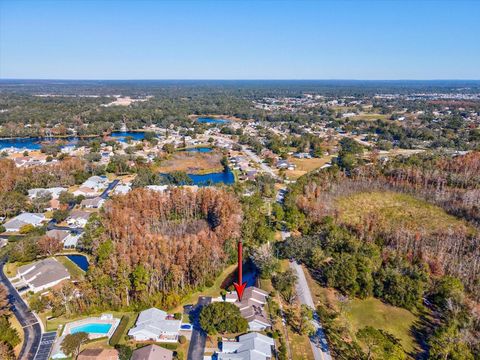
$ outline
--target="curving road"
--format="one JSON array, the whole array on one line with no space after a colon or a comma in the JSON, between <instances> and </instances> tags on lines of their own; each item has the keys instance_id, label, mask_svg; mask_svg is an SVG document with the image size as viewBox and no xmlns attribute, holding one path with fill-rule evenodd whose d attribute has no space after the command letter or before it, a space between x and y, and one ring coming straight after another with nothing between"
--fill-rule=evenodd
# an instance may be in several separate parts
<instances>
[{"instance_id":1,"label":"curving road","mask_svg":"<svg viewBox=\"0 0 480 360\"><path fill-rule=\"evenodd\" d=\"M8 297L11 307L13 313L20 323L23 328L24 334L24 342L19 356L19 360L32 360L34 359L39 347L42 335L42 329L36 317L30 310L17 291L7 278L3 271L3 267L7 259L4 258L0 260L0 281L6 288L8 293Z\"/></svg>"}]
</instances>

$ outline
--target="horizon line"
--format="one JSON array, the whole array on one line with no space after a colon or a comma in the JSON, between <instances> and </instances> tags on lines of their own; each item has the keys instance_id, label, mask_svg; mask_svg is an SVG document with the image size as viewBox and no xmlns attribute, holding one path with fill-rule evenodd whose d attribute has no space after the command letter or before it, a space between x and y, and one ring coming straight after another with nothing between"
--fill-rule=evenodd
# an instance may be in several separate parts
<instances>
[{"instance_id":1,"label":"horizon line","mask_svg":"<svg viewBox=\"0 0 480 360\"><path fill-rule=\"evenodd\" d=\"M248 78L244 79L228 78L114 78L110 79L106 78L32 78L17 78L13 77L9 78L0 78L0 81L80 81L476 81L480 81L480 78L476 79L472 78L432 78L426 79L422 78L388 79L389 78L381 79L355 78Z\"/></svg>"}]
</instances>

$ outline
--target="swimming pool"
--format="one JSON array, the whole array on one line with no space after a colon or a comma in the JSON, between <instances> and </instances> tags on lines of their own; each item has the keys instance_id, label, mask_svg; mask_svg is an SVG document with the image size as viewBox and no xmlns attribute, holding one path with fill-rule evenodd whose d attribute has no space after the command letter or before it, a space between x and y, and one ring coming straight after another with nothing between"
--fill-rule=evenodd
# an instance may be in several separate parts
<instances>
[{"instance_id":1,"label":"swimming pool","mask_svg":"<svg viewBox=\"0 0 480 360\"><path fill-rule=\"evenodd\" d=\"M82 332L85 332L89 334L108 334L112 326L112 324L99 323L90 323L82 325L72 328L70 331L71 334Z\"/></svg>"}]
</instances>

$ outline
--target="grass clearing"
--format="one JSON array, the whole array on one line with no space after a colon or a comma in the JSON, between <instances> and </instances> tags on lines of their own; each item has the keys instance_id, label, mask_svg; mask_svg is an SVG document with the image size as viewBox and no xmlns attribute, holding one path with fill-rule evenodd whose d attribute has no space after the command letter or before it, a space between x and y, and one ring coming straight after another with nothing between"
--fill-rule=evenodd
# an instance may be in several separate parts
<instances>
[{"instance_id":1,"label":"grass clearing","mask_svg":"<svg viewBox=\"0 0 480 360\"><path fill-rule=\"evenodd\" d=\"M313 297L316 303L321 303L337 311L342 310L345 318L348 322L350 329L353 333L366 326L370 326L387 331L399 339L405 351L409 353L420 348L416 340L411 331L414 325L420 319L417 315L405 309L387 304L376 298L358 299L351 299L344 303L340 303L337 292L333 289L323 287L311 277L308 271L304 271Z\"/></svg>"},{"instance_id":2,"label":"grass clearing","mask_svg":"<svg viewBox=\"0 0 480 360\"><path fill-rule=\"evenodd\" d=\"M221 160L223 156L221 153L214 151L206 153L182 151L172 154L169 159L163 160L156 170L161 173L169 173L175 171L182 171L191 174L203 174L223 171L223 167L221 163Z\"/></svg>"},{"instance_id":3,"label":"grass clearing","mask_svg":"<svg viewBox=\"0 0 480 360\"><path fill-rule=\"evenodd\" d=\"M81 280L84 278L85 272L66 256L56 256L55 258L62 264L64 265L70 274L73 280Z\"/></svg>"},{"instance_id":4,"label":"grass clearing","mask_svg":"<svg viewBox=\"0 0 480 360\"><path fill-rule=\"evenodd\" d=\"M366 299L353 299L348 303L347 308L346 315L350 322L353 331L356 331L366 326L370 326L387 331L399 339L405 351L410 352L419 347L411 333L411 329L418 319L418 317L408 310L383 303L380 299L370 298Z\"/></svg>"},{"instance_id":5,"label":"grass clearing","mask_svg":"<svg viewBox=\"0 0 480 360\"><path fill-rule=\"evenodd\" d=\"M213 286L207 288L203 290L195 292L189 295L182 300L180 305L168 311L172 313L179 312L183 312L183 306L189 304L193 304L197 303L198 297L201 296L207 296L216 297L220 296L220 293L222 289L222 285L225 280L235 271L237 265L234 264L227 267L216 279Z\"/></svg>"},{"instance_id":6,"label":"grass clearing","mask_svg":"<svg viewBox=\"0 0 480 360\"><path fill-rule=\"evenodd\" d=\"M448 231L472 233L476 231L465 222L454 217L448 214L441 208L409 195L405 194L386 191L375 191L373 192L363 192L343 197L339 197L336 201L336 206L340 214L339 218L341 222L354 226L364 224L367 218L374 218L377 227L379 231L400 228L409 231L422 233L426 236Z\"/></svg>"}]
</instances>

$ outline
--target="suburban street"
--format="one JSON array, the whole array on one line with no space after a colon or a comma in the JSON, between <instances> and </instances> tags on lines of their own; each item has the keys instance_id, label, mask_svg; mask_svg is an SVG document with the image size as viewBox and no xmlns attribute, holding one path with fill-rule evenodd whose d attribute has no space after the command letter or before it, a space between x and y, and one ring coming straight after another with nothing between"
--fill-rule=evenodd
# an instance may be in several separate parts
<instances>
[{"instance_id":1,"label":"suburban street","mask_svg":"<svg viewBox=\"0 0 480 360\"><path fill-rule=\"evenodd\" d=\"M14 315L18 320L23 328L24 332L24 342L19 357L20 360L33 360L39 348L42 335L42 329L36 317L30 310L6 276L3 271L3 267L5 263L5 259L0 260L0 282L6 287L8 294L8 298L11 305L11 309Z\"/></svg>"},{"instance_id":2,"label":"suburban street","mask_svg":"<svg viewBox=\"0 0 480 360\"><path fill-rule=\"evenodd\" d=\"M329 351L326 337L317 314L315 311L312 323L316 330L315 335L310 338L310 341L315 360L330 360L332 359ZM290 262L290 267L296 272L297 278L296 290L299 297L300 302L314 309L316 308L302 268L296 261Z\"/></svg>"},{"instance_id":3,"label":"suburban street","mask_svg":"<svg viewBox=\"0 0 480 360\"><path fill-rule=\"evenodd\" d=\"M242 149L242 151L261 167L262 170L270 175L272 178L277 179L278 177L271 168L258 157L254 152L250 150L245 146L243 144Z\"/></svg>"},{"instance_id":4,"label":"suburban street","mask_svg":"<svg viewBox=\"0 0 480 360\"><path fill-rule=\"evenodd\" d=\"M191 318L191 322L193 325L193 329L191 338L189 348L187 359L190 360L203 360L203 356L205 347L207 334L202 329L199 323L199 315L203 306L210 304L211 298L209 297L200 297L198 302L192 310L190 314Z\"/></svg>"}]
</instances>

